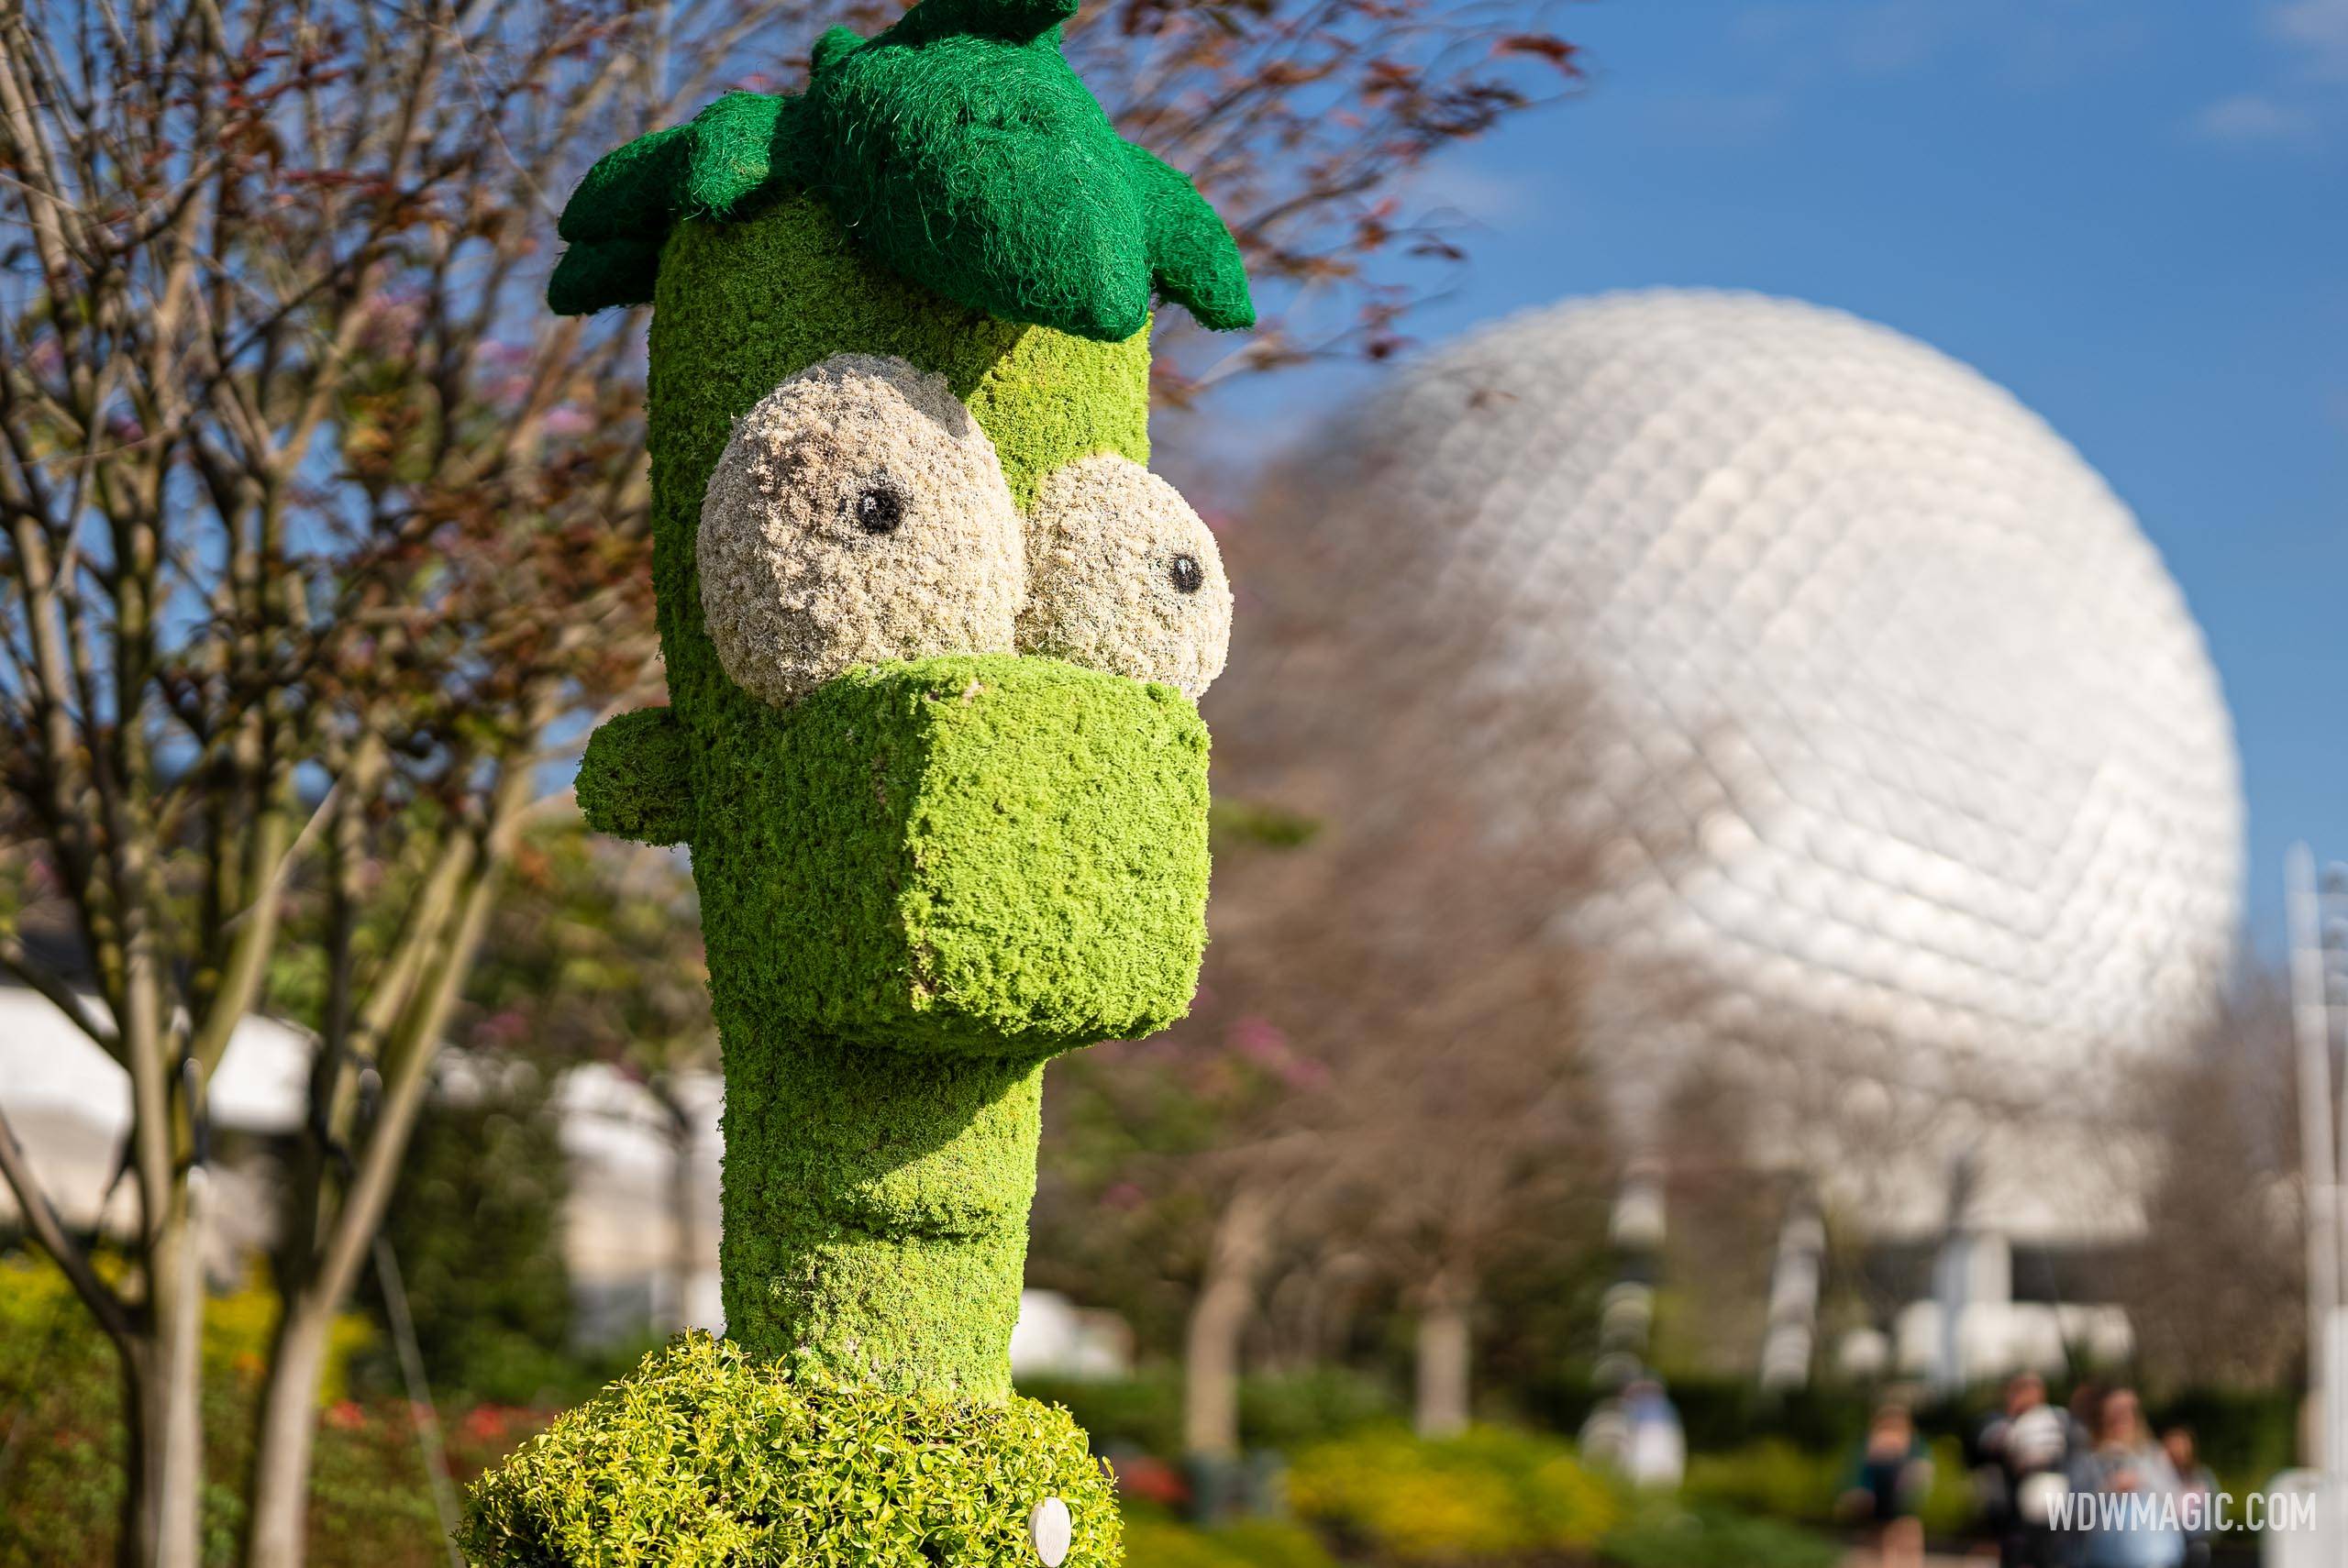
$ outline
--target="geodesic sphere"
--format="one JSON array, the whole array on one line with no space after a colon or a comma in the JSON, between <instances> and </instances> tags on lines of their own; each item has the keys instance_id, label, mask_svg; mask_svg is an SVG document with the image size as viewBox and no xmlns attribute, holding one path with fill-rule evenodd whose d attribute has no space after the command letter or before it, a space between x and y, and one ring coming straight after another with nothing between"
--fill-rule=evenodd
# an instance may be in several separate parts
<instances>
[{"instance_id":1,"label":"geodesic sphere","mask_svg":"<svg viewBox=\"0 0 2348 1568\"><path fill-rule=\"evenodd\" d=\"M1511 607L1513 657L1577 672L1605 720L1587 781L1627 827L1609 888L1581 916L1586 930L1623 954L1685 966L1731 1014L1798 1030L1808 1018L1996 1062L2083 1066L2099 1052L2161 1050L2199 1027L2229 960L2240 914L2242 809L2231 723L2200 635L2154 549L2098 474L2038 417L1974 370L1900 334L1833 310L1748 294L1659 290L1572 302L1512 317L1417 361L1319 438L1314 449L1334 469L1375 450L1380 502L1451 536L1444 571Z\"/></svg>"}]
</instances>

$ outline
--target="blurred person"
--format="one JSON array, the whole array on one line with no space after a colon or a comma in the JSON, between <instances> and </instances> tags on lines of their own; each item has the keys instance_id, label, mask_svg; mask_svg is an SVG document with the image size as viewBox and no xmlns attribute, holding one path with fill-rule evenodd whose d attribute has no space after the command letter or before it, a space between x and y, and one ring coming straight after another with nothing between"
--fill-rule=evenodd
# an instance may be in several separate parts
<instances>
[{"instance_id":1,"label":"blurred person","mask_svg":"<svg viewBox=\"0 0 2348 1568\"><path fill-rule=\"evenodd\" d=\"M1882 1568L1921 1568L1924 1540L1920 1512L1931 1484L1933 1469L1929 1450L1916 1430L1911 1411L1897 1403L1881 1406L1874 1414L1840 1500L1841 1512L1861 1524L1870 1535Z\"/></svg>"},{"instance_id":2,"label":"blurred person","mask_svg":"<svg viewBox=\"0 0 2348 1568\"><path fill-rule=\"evenodd\" d=\"M1582 1456L1589 1463L1622 1475L1628 1471L1628 1428L1621 1396L1611 1393L1595 1406L1579 1429L1577 1441Z\"/></svg>"},{"instance_id":3,"label":"blurred person","mask_svg":"<svg viewBox=\"0 0 2348 1568\"><path fill-rule=\"evenodd\" d=\"M2100 1413L2106 1391L2102 1384L2092 1378L2081 1378L2073 1386L2064 1414L2070 1438L2066 1469L2070 1492L2083 1496L2095 1492L2094 1455ZM2084 1524L2075 1519L2070 1529L2061 1534L2057 1543L2066 1568L2084 1568L2090 1534Z\"/></svg>"},{"instance_id":4,"label":"blurred person","mask_svg":"<svg viewBox=\"0 0 2348 1568\"><path fill-rule=\"evenodd\" d=\"M2077 1439L2071 1415L2048 1404L2044 1381L2037 1373L2023 1371L2007 1381L2001 1412L1985 1426L1977 1441L1977 1451L1989 1473L1984 1508L1998 1536L2000 1568L2065 1568L2065 1541L2053 1524L2054 1508L2071 1491L2070 1465L2076 1452L2085 1445Z\"/></svg>"},{"instance_id":5,"label":"blurred person","mask_svg":"<svg viewBox=\"0 0 2348 1568\"><path fill-rule=\"evenodd\" d=\"M2106 1398L2106 1391L2102 1385L2092 1379L2082 1379L2073 1388L2066 1414L2072 1436L2075 1455L2084 1456L2095 1447L2100 1421L2100 1413Z\"/></svg>"},{"instance_id":6,"label":"blurred person","mask_svg":"<svg viewBox=\"0 0 2348 1568\"><path fill-rule=\"evenodd\" d=\"M2087 1487L2101 1500L2081 1559L2088 1568L2180 1568L2186 1557L2186 1540L2169 1509L2178 1499L2178 1478L2162 1445L2154 1440L2134 1391L2122 1387L2105 1394L2100 1408L2095 1445L2083 1472ZM2134 1497L2143 1499L2146 1507L2132 1509L2116 1506Z\"/></svg>"},{"instance_id":7,"label":"blurred person","mask_svg":"<svg viewBox=\"0 0 2348 1568\"><path fill-rule=\"evenodd\" d=\"M2189 1426L2173 1423L2162 1435L2161 1445L2176 1478L2182 1522L2186 1525L2185 1568L2210 1568L2213 1551L2212 1538L2218 1486L2214 1474L2198 1461L2197 1435Z\"/></svg>"},{"instance_id":8,"label":"blurred person","mask_svg":"<svg viewBox=\"0 0 2348 1568\"><path fill-rule=\"evenodd\" d=\"M1623 1474L1635 1487L1661 1489L1677 1488L1684 1474L1686 1455L1684 1431L1680 1419L1662 1384L1653 1377L1640 1377L1625 1387L1622 1400L1624 1429Z\"/></svg>"}]
</instances>

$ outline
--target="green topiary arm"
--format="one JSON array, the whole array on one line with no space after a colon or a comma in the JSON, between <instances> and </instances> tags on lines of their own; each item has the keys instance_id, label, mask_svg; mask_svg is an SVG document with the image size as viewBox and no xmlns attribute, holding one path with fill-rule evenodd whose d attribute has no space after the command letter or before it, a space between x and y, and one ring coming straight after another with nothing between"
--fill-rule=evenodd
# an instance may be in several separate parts
<instances>
[{"instance_id":1,"label":"green topiary arm","mask_svg":"<svg viewBox=\"0 0 2348 1568\"><path fill-rule=\"evenodd\" d=\"M692 838L696 821L688 736L670 708L660 707L620 714L599 727L590 738L575 786L575 795L587 823L593 830L641 843L665 846L685 843Z\"/></svg>"}]
</instances>

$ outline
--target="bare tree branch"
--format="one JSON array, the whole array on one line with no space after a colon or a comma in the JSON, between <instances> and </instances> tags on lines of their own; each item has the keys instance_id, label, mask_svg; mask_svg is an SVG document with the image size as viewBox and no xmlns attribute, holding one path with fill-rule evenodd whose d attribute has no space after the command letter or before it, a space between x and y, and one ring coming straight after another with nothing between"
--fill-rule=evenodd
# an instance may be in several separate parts
<instances>
[{"instance_id":1,"label":"bare tree branch","mask_svg":"<svg viewBox=\"0 0 2348 1568\"><path fill-rule=\"evenodd\" d=\"M32 1169L4 1111L0 1111L0 1176L6 1176L31 1237L51 1256L102 1328L117 1344L129 1345L137 1331L124 1304L96 1275L86 1254L69 1236Z\"/></svg>"}]
</instances>

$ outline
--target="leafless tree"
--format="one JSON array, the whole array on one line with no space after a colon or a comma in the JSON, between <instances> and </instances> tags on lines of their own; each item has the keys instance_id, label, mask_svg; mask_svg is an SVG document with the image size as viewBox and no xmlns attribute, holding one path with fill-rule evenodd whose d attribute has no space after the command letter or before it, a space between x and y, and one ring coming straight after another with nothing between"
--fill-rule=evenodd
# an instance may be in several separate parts
<instances>
[{"instance_id":1,"label":"leafless tree","mask_svg":"<svg viewBox=\"0 0 2348 1568\"><path fill-rule=\"evenodd\" d=\"M592 716L650 683L638 321L548 322L539 309L554 211L589 158L737 85L790 86L824 24L879 21L880 7L578 0L526 7L308 0L29 0L0 10L0 846L49 896L0 927L0 966L46 996L126 1069L136 1121L125 1164L138 1202L131 1277L109 1284L64 1230L5 1128L0 1160L31 1227L121 1353L130 1439L122 1560L183 1565L194 1555L201 1441L192 1384L202 1302L189 1262L201 1211L204 1086L241 1016L306 984L320 1037L252 1480L249 1557L270 1568L300 1562L316 1384L329 1322L366 1255L515 836L560 776L551 766ZM1387 204L1398 180L1434 150L1556 91L1573 63L1531 6L1445 7L1281 0L1240 11L1124 0L1085 18L1069 45L1126 126L1205 177L1279 301L1309 287L1351 305L1345 339L1377 348L1400 304L1370 263L1377 253L1445 243ZM47 922L87 956L88 980L39 961L20 933ZM1302 351L1275 331L1240 369Z\"/></svg>"},{"instance_id":2,"label":"leafless tree","mask_svg":"<svg viewBox=\"0 0 2348 1568\"><path fill-rule=\"evenodd\" d=\"M2147 1231L2120 1281L2146 1375L2166 1383L2272 1387L2289 1380L2304 1351L2303 1281L2294 1057L2288 997L2280 977L2254 973L2239 987L2193 1055L2175 1067L2149 1074L2147 1120L2156 1141L2160 1169L2146 1203Z\"/></svg>"},{"instance_id":3,"label":"leafless tree","mask_svg":"<svg viewBox=\"0 0 2348 1568\"><path fill-rule=\"evenodd\" d=\"M1308 1181L1280 1172L1235 1172L1217 1233L1262 1231L1274 1189L1346 1215L1386 1263L1419 1321L1419 1421L1428 1431L1454 1430L1468 1419L1471 1328L1481 1274L1564 1194L1603 1201L1604 1113L1584 1044L1581 991L1597 956L1575 944L1567 916L1602 878L1607 843L1622 825L1593 811L1583 766L1600 722L1577 673L1533 657L1507 597L1453 567L1450 521L1404 514L1373 458L1359 474L1283 472L1228 536L1235 577L1249 592L1227 681L1209 698L1218 745L1218 788L1228 799L1317 826L1312 839L1218 887L1217 985L1270 1020L1326 1078L1326 1092L1284 1109L1313 1143ZM1213 1253L1191 1322L1194 1437L1207 1436L1268 1242Z\"/></svg>"}]
</instances>

